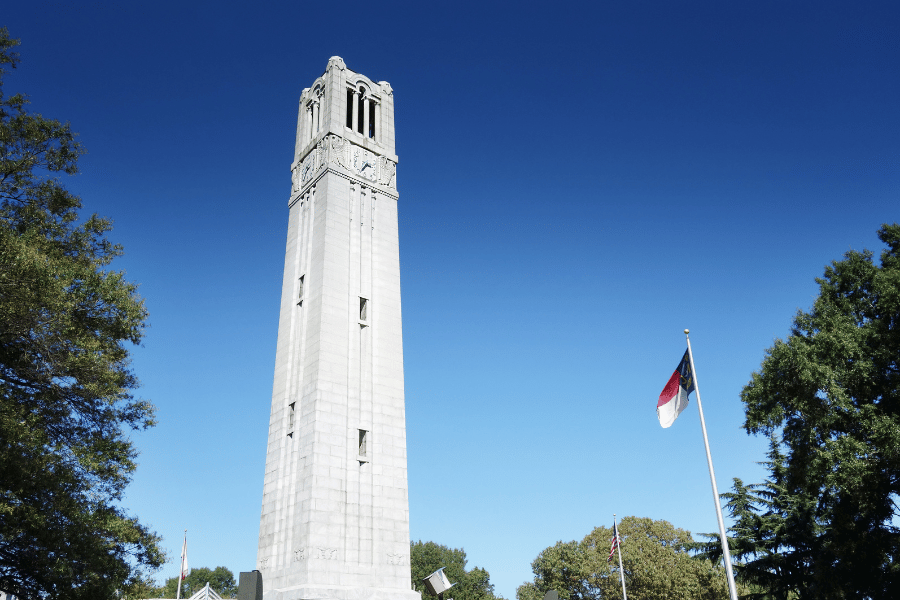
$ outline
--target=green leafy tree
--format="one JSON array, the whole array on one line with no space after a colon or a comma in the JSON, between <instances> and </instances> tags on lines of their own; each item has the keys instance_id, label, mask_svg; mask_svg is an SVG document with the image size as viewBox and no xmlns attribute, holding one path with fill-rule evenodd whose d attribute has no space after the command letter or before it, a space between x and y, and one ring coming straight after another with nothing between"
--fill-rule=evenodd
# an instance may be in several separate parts
<instances>
[{"instance_id":1,"label":"green leafy tree","mask_svg":"<svg viewBox=\"0 0 900 600\"><path fill-rule=\"evenodd\" d=\"M139 383L129 369L129 353L124 344L141 342L147 312L133 285L119 272L106 269L122 249L105 238L111 224L96 215L80 220L81 201L65 189L54 175L75 173L82 150L68 125L27 112L25 95L5 96L2 77L18 64L17 41L0 28L0 590L24 600L40 598L111 598L134 585L164 561L156 536L118 505L135 467L135 452L126 431L152 425L153 406L130 395Z\"/></svg>"},{"instance_id":2,"label":"green leafy tree","mask_svg":"<svg viewBox=\"0 0 900 600\"><path fill-rule=\"evenodd\" d=\"M666 521L634 517L624 517L618 526L628 599L639 600L663 598L674 600L723 600L729 597L724 569L714 565L709 560L692 556L691 550L696 546L689 532L676 528ZM560 542L542 551L532 564L535 580L518 587L517 600L540 600L548 590L556 590L562 600L604 600L622 598L622 592L617 555L608 561L613 528L597 527L581 541Z\"/></svg>"},{"instance_id":3,"label":"green leafy tree","mask_svg":"<svg viewBox=\"0 0 900 600\"><path fill-rule=\"evenodd\" d=\"M141 578L136 578L131 582L120 590L120 596L121 600L143 600L160 598L164 598L164 588L157 586L153 580L148 576Z\"/></svg>"},{"instance_id":4,"label":"green leafy tree","mask_svg":"<svg viewBox=\"0 0 900 600\"><path fill-rule=\"evenodd\" d=\"M224 598L233 598L237 592L237 585L232 571L220 565L214 569L204 568L192 568L182 583L181 598L188 598L205 587L208 582L213 590ZM165 598L176 598L178 577L168 578L160 591Z\"/></svg>"},{"instance_id":5,"label":"green leafy tree","mask_svg":"<svg viewBox=\"0 0 900 600\"><path fill-rule=\"evenodd\" d=\"M478 566L466 571L467 558L464 549L453 549L431 542L411 542L410 560L412 583L415 589L422 592L423 598L437 598L428 592L422 580L443 566L444 572L451 583L455 584L445 596L458 600L495 600L494 587L490 582L488 571Z\"/></svg>"},{"instance_id":6,"label":"green leafy tree","mask_svg":"<svg viewBox=\"0 0 900 600\"><path fill-rule=\"evenodd\" d=\"M751 434L769 435L771 446L767 464L771 475L762 485L746 486L738 480L728 499L735 524L732 530L740 574L776 598L900 598L900 533L897 523L900 488L900 224L884 225L877 235L887 246L876 265L871 251L850 251L826 268L823 278L817 278L820 293L809 312L798 311L787 340L777 340L740 396L746 407L745 429Z\"/></svg>"}]
</instances>

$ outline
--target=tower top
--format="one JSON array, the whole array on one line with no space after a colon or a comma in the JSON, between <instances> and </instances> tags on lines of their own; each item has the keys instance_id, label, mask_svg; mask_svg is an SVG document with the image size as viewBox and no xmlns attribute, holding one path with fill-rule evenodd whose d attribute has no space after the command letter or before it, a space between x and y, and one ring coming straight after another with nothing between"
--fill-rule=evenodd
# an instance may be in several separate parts
<instances>
[{"instance_id":1,"label":"tower top","mask_svg":"<svg viewBox=\"0 0 900 600\"><path fill-rule=\"evenodd\" d=\"M294 202L302 192L317 181L327 169L343 176L358 179L363 185L375 187L388 196L397 198L396 173L397 158L394 148L394 127L393 90L387 81L376 82L347 68L341 56L334 56L329 59L325 72L301 93L300 101L295 156L291 166L293 184L290 202Z\"/></svg>"},{"instance_id":2,"label":"tower top","mask_svg":"<svg viewBox=\"0 0 900 600\"><path fill-rule=\"evenodd\" d=\"M295 160L302 159L317 142L329 134L336 135L396 162L394 144L393 89L387 81L373 81L364 75L350 70L340 56L332 56L328 61L325 72L303 91L300 98L300 113Z\"/></svg>"}]
</instances>

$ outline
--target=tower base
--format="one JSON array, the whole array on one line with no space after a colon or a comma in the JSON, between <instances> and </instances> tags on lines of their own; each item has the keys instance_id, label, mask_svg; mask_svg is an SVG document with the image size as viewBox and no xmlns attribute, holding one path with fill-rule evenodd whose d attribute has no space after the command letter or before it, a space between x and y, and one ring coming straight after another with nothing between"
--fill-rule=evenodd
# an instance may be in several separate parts
<instances>
[{"instance_id":1,"label":"tower base","mask_svg":"<svg viewBox=\"0 0 900 600\"><path fill-rule=\"evenodd\" d=\"M279 589L264 589L263 600L421 600L421 595L419 591L397 589L347 586L320 586L303 584Z\"/></svg>"}]
</instances>

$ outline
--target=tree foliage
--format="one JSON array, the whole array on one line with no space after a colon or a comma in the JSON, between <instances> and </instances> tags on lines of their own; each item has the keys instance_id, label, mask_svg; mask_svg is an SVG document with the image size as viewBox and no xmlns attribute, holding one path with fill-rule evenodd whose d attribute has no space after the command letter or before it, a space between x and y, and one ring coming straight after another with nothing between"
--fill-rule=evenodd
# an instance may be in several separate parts
<instances>
[{"instance_id":1,"label":"tree foliage","mask_svg":"<svg viewBox=\"0 0 900 600\"><path fill-rule=\"evenodd\" d=\"M13 49L19 44L0 28L0 589L23 600L35 598L107 598L140 581L145 571L159 566L163 559L154 534L118 506L135 465L136 452L125 432L152 426L152 404L134 399L130 391L139 385L130 368L125 342L140 343L147 313L134 285L126 281L123 273L106 269L122 249L105 238L111 223L96 215L80 220L81 200L65 189L55 175L75 173L82 150L68 124L28 113L25 95L4 96L2 78L20 59Z\"/></svg>"},{"instance_id":2,"label":"tree foliage","mask_svg":"<svg viewBox=\"0 0 900 600\"><path fill-rule=\"evenodd\" d=\"M411 542L410 554L411 574L413 587L422 593L423 598L432 599L437 598L427 590L423 580L439 568L444 567L444 572L451 583L455 584L445 596L458 600L495 600L494 587L490 582L488 570L475 566L470 570L466 570L466 552L462 549L453 549L431 542Z\"/></svg>"},{"instance_id":3,"label":"tree foliage","mask_svg":"<svg viewBox=\"0 0 900 600\"><path fill-rule=\"evenodd\" d=\"M237 593L237 585L233 572L222 566L212 569L204 567L191 569L182 583L181 598L188 598L205 587L208 582L213 590L224 598L234 598ZM165 598L176 598L178 576L167 579L164 585L159 591L160 597Z\"/></svg>"},{"instance_id":4,"label":"tree foliage","mask_svg":"<svg viewBox=\"0 0 900 600\"><path fill-rule=\"evenodd\" d=\"M693 557L690 552L695 544L689 532L674 527L668 521L633 517L624 517L618 526L628 599L637 600L664 598L672 600L692 599L715 600L729 598L724 569L713 565L709 560ZM581 541L559 542L541 552L532 564L535 580L524 584L517 589L517 600L541 600L547 591L556 590L562 600L606 600L623 598L617 556L607 562L613 533L612 528L597 527Z\"/></svg>"},{"instance_id":5,"label":"tree foliage","mask_svg":"<svg viewBox=\"0 0 900 600\"><path fill-rule=\"evenodd\" d=\"M770 437L770 451L766 462L770 475L763 484L747 485L736 479L733 492L725 495L735 523L732 528L734 556L742 563L737 573L775 598L900 598L900 532L897 527L900 486L900 250L900 225L883 225L877 234L886 247L877 266L870 251L845 253L843 260L832 262L817 281L821 290L810 312L797 312L788 340L777 340L740 396L746 406L745 430L752 434L764 434Z\"/></svg>"}]
</instances>

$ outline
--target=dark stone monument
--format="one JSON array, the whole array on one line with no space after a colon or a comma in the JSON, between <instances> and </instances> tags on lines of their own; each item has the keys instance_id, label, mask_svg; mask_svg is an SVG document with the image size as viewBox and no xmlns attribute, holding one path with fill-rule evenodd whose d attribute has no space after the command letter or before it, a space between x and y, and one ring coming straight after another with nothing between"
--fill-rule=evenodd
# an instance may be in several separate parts
<instances>
[{"instance_id":1,"label":"dark stone monument","mask_svg":"<svg viewBox=\"0 0 900 600\"><path fill-rule=\"evenodd\" d=\"M263 585L262 574L257 570L250 572L241 572L239 575L239 581L237 597L238 600L262 600L263 596Z\"/></svg>"}]
</instances>

